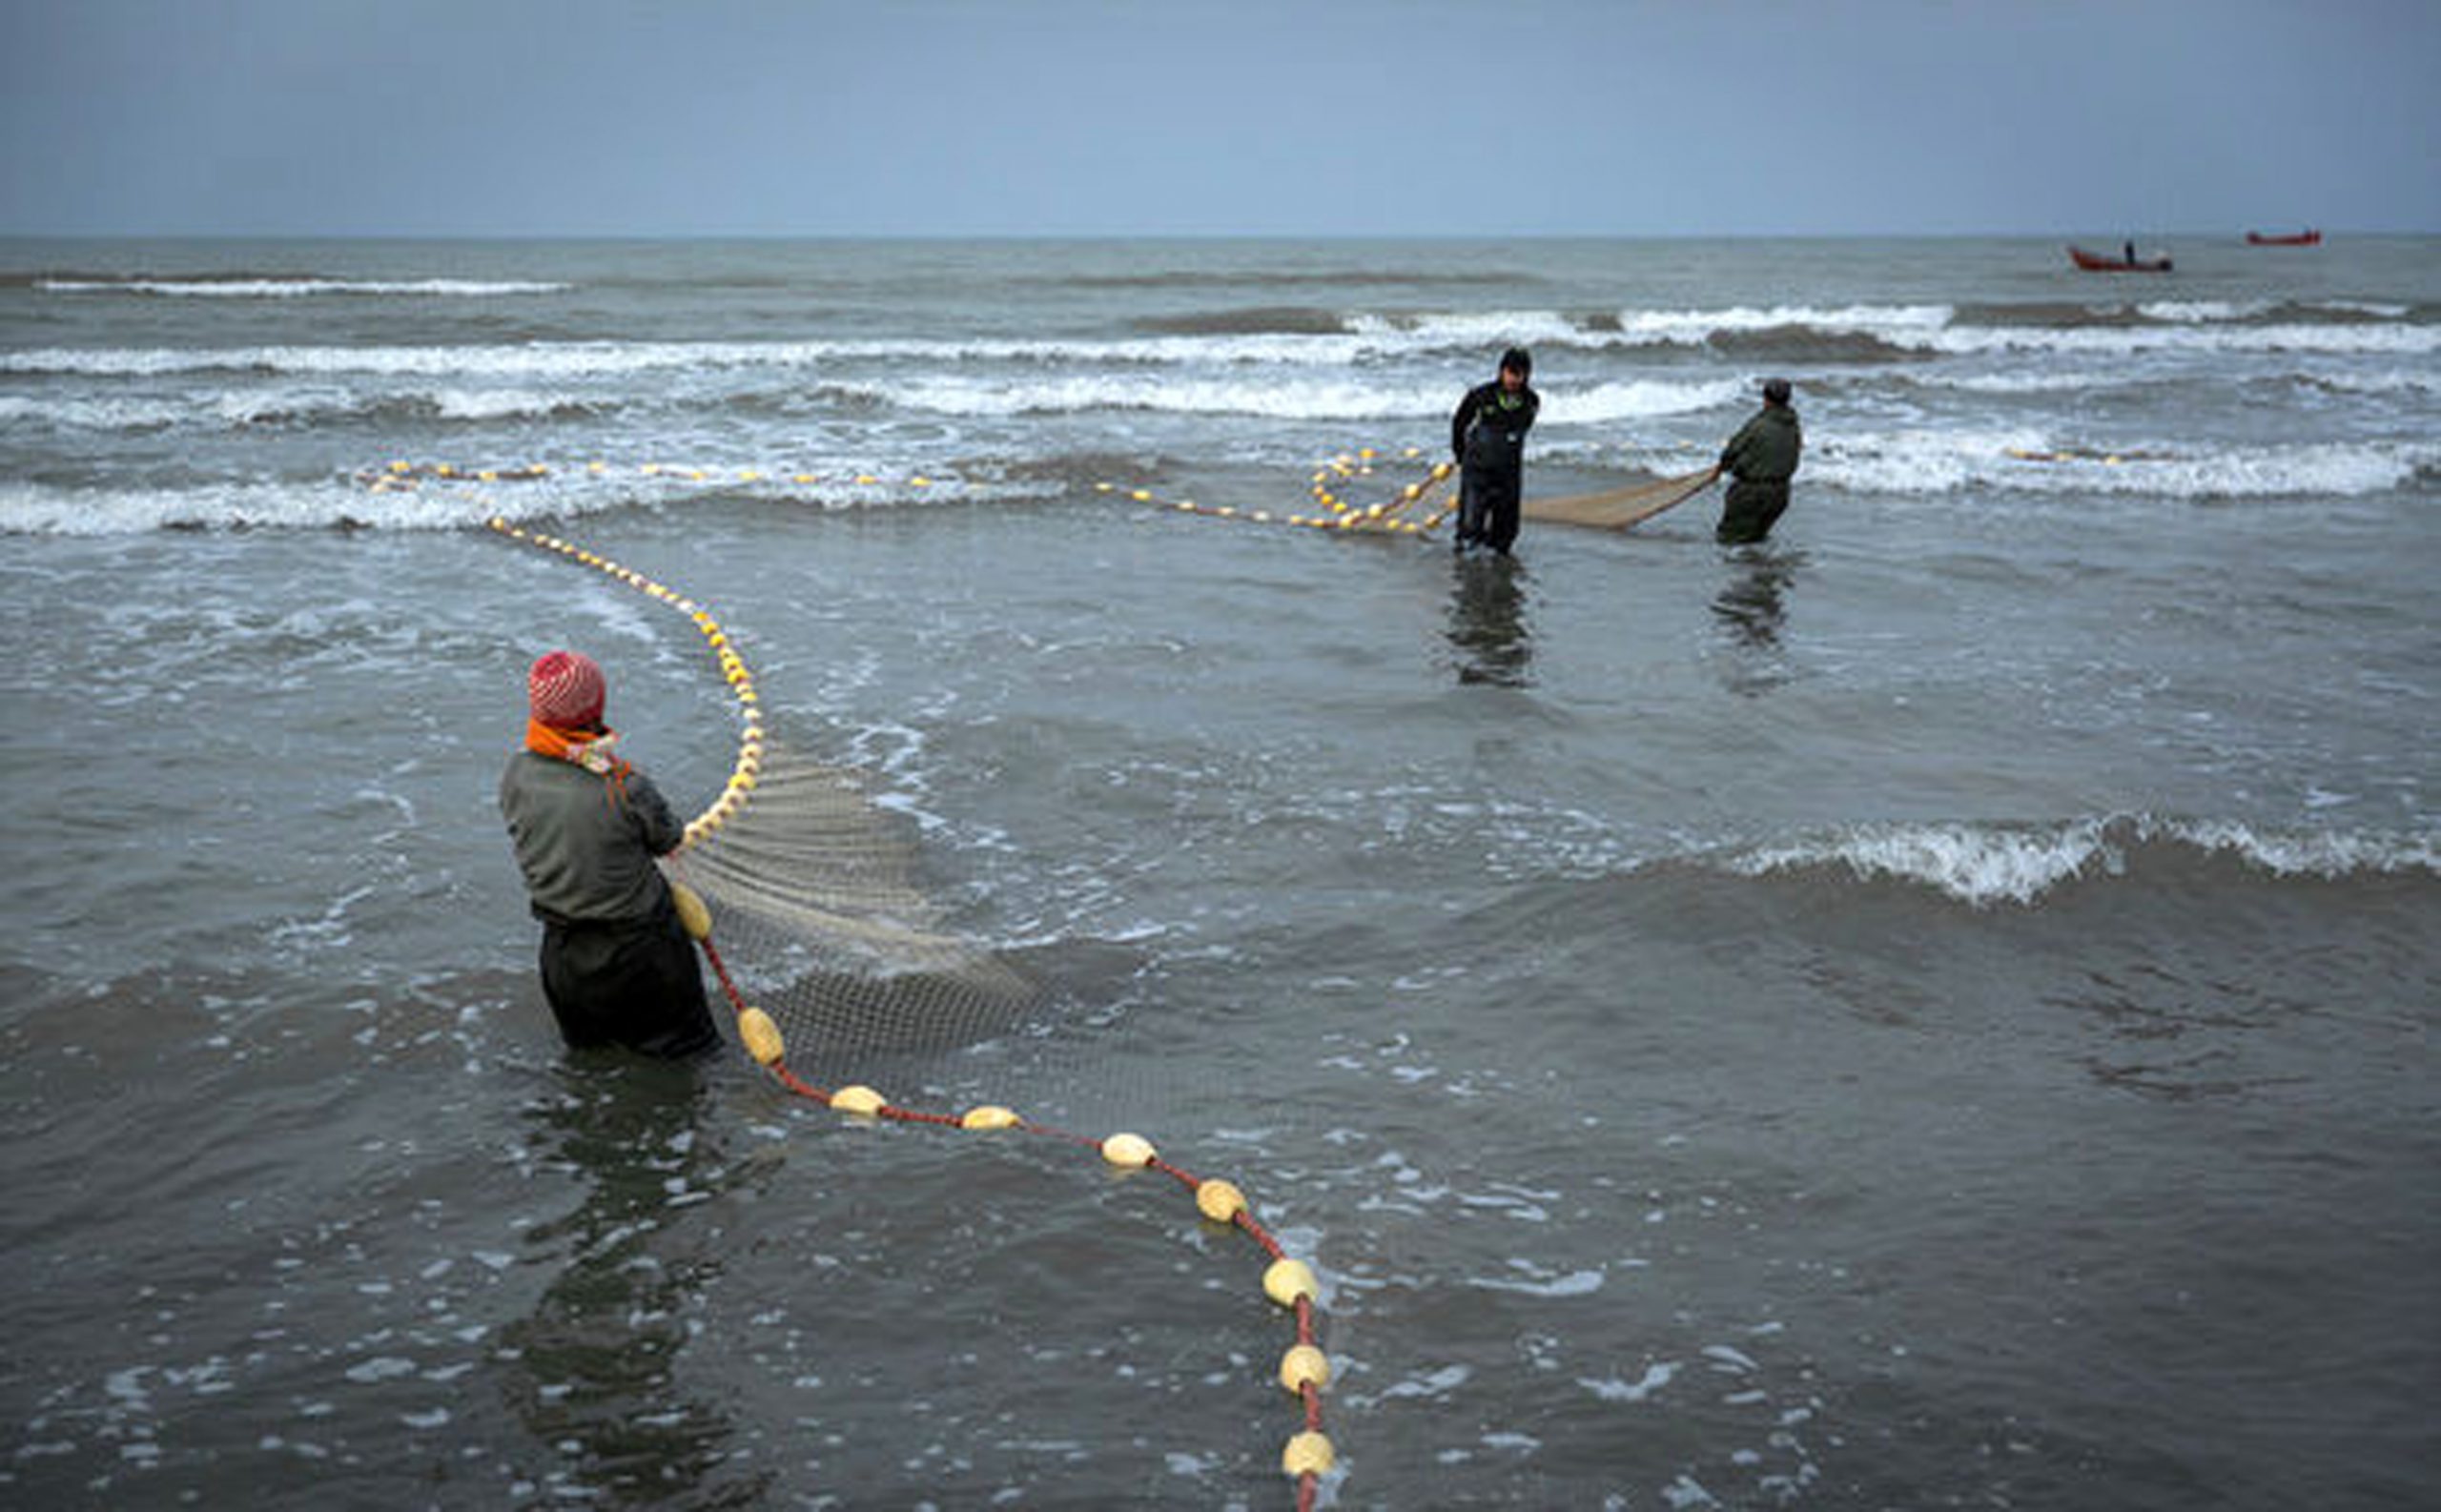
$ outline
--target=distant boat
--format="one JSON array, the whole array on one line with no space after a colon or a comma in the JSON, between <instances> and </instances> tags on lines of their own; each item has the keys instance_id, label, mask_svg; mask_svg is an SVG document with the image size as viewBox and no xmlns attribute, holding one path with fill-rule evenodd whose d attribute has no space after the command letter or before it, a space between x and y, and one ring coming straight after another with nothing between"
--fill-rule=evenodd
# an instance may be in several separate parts
<instances>
[{"instance_id":1,"label":"distant boat","mask_svg":"<svg viewBox=\"0 0 2441 1512\"><path fill-rule=\"evenodd\" d=\"M2246 238L2248 245L2258 246L2309 247L2321 244L2322 235L2318 229L2308 229L2293 234L2270 234L2249 231Z\"/></svg>"},{"instance_id":2,"label":"distant boat","mask_svg":"<svg viewBox=\"0 0 2441 1512\"><path fill-rule=\"evenodd\" d=\"M2166 255L2149 259L2103 255L2071 245L2066 248L2075 265L2082 271L2125 273L2130 272L2165 273L2172 271L2172 259Z\"/></svg>"}]
</instances>

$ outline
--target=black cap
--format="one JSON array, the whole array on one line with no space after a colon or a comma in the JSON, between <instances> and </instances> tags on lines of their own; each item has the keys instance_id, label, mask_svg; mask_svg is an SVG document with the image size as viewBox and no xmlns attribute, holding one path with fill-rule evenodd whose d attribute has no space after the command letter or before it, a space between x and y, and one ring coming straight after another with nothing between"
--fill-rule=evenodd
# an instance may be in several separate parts
<instances>
[{"instance_id":1,"label":"black cap","mask_svg":"<svg viewBox=\"0 0 2441 1512\"><path fill-rule=\"evenodd\" d=\"M1505 370L1515 370L1522 376L1531 377L1532 360L1529 353L1523 347L1511 347L1505 352L1500 362L1500 367Z\"/></svg>"},{"instance_id":2,"label":"black cap","mask_svg":"<svg viewBox=\"0 0 2441 1512\"><path fill-rule=\"evenodd\" d=\"M1764 398L1768 403L1786 404L1791 397L1791 385L1785 378L1774 378L1764 381L1761 390Z\"/></svg>"}]
</instances>

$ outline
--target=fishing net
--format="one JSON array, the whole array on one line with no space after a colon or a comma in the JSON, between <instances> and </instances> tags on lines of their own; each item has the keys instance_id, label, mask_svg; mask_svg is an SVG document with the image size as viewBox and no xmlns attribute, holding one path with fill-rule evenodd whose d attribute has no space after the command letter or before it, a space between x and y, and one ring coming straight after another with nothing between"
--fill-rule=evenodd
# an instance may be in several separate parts
<instances>
[{"instance_id":1,"label":"fishing net","mask_svg":"<svg viewBox=\"0 0 2441 1512\"><path fill-rule=\"evenodd\" d=\"M1140 502L1213 518L1352 533L1426 538L1457 509L1455 465L1436 462L1424 478L1371 504L1353 501L1346 495L1376 477L1375 452L1367 451L1332 460L1314 475L1310 493L1319 509L1303 512L1213 504L1159 496L1151 488L1102 481L1096 488ZM1521 517L1535 521L1622 531L1658 515L1703 491L1720 476L1715 467L1600 492L1524 501ZM1422 454L1411 447L1403 455L1411 461Z\"/></svg>"},{"instance_id":2,"label":"fishing net","mask_svg":"<svg viewBox=\"0 0 2441 1512\"><path fill-rule=\"evenodd\" d=\"M1718 468L1708 468L1692 473L1660 479L1613 490L1554 498L1526 500L1521 506L1522 517L1529 521L1622 531L1666 511L1707 488L1718 476Z\"/></svg>"},{"instance_id":3,"label":"fishing net","mask_svg":"<svg viewBox=\"0 0 2441 1512\"><path fill-rule=\"evenodd\" d=\"M755 774L751 805L719 828L701 827L674 868L704 899L717 920L721 949L746 999L773 1017L796 1059L828 1074L865 1077L889 1061L972 1045L1014 1030L1043 998L1037 983L992 950L949 930L944 909L927 890L910 822L874 803L860 773L820 763L767 739Z\"/></svg>"},{"instance_id":4,"label":"fishing net","mask_svg":"<svg viewBox=\"0 0 2441 1512\"><path fill-rule=\"evenodd\" d=\"M665 864L717 919L717 944L706 948L734 1006L766 1014L798 1062L853 1081L908 1057L977 1044L1015 1028L1044 995L1029 977L989 949L952 930L921 874L921 855L909 821L875 802L859 771L820 763L768 735L752 676L717 622L700 604L576 545L494 520L491 528L590 565L688 615L708 643L738 703L742 732L734 766L718 800L687 823L684 844Z\"/></svg>"}]
</instances>

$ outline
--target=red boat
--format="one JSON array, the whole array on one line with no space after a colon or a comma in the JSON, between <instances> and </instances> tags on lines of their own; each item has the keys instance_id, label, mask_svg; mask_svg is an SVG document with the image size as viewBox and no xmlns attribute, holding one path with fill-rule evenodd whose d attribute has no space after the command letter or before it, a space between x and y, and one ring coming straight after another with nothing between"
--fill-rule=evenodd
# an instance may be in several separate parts
<instances>
[{"instance_id":1,"label":"red boat","mask_svg":"<svg viewBox=\"0 0 2441 1512\"><path fill-rule=\"evenodd\" d=\"M2164 273L2172 271L2172 259L2166 255L2149 259L2125 256L2114 256L2091 252L2071 244L2067 250L2076 266L2082 271L2125 273L2131 272Z\"/></svg>"},{"instance_id":2,"label":"red boat","mask_svg":"<svg viewBox=\"0 0 2441 1512\"><path fill-rule=\"evenodd\" d=\"M2249 230L2246 238L2248 245L2256 246L2312 247L2321 244L2322 235L2318 229L2309 229L2294 234L2266 234Z\"/></svg>"}]
</instances>

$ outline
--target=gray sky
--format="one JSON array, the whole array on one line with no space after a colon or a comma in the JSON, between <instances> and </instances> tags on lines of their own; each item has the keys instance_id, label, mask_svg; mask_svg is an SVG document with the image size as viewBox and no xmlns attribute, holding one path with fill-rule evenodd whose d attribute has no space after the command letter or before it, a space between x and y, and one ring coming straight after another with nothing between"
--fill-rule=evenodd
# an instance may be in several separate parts
<instances>
[{"instance_id":1,"label":"gray sky","mask_svg":"<svg viewBox=\"0 0 2441 1512\"><path fill-rule=\"evenodd\" d=\"M2308 224L2349 231L2441 231L2441 0L10 0L0 10L0 234L421 235L1276 235L2209 234Z\"/></svg>"}]
</instances>

